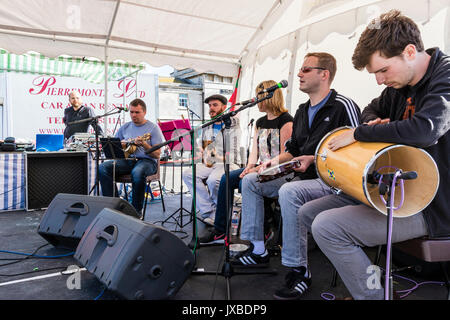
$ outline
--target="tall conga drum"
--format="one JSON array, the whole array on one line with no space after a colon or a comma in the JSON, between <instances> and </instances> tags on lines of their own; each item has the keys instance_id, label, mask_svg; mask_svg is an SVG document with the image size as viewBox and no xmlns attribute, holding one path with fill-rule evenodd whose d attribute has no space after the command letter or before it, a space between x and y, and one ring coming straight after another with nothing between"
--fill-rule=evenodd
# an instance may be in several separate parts
<instances>
[{"instance_id":1,"label":"tall conga drum","mask_svg":"<svg viewBox=\"0 0 450 320\"><path fill-rule=\"evenodd\" d=\"M386 205L380 195L378 182L374 181L375 173L384 175L394 172L399 169L405 172L414 170L417 174L417 178L413 180L404 180L404 190L403 204L399 206L402 199L401 188L396 186L394 197L394 207L400 207L392 213L394 217L407 217L415 214L425 209L434 198L439 184L439 174L437 166L433 158L423 149L399 144L372 142L357 142L332 152L328 147L328 142L333 138L352 128L350 127L340 127L326 134L316 148L315 157L317 175L329 186L342 191L349 195L374 208L386 215Z\"/></svg>"}]
</instances>

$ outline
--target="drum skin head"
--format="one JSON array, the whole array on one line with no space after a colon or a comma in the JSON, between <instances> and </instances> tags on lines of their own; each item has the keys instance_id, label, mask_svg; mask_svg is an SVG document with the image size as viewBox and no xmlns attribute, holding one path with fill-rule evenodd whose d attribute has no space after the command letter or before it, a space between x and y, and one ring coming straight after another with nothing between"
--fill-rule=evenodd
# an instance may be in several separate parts
<instances>
[{"instance_id":1,"label":"drum skin head","mask_svg":"<svg viewBox=\"0 0 450 320\"><path fill-rule=\"evenodd\" d=\"M422 149L404 145L394 145L380 151L369 163L363 175L363 183L365 195L373 207L385 214L387 213L386 205L380 197L378 185L368 184L368 175L373 173L374 170L380 173L395 173L396 169L400 169L404 172L413 171L417 173L417 178L413 180L404 180L404 201L400 209L394 211L394 217L407 217L420 212L428 206L435 196L439 185L439 174L437 166L433 158L427 152ZM395 187L394 208L398 207L401 202L401 189L399 184Z\"/></svg>"},{"instance_id":2,"label":"drum skin head","mask_svg":"<svg viewBox=\"0 0 450 320\"><path fill-rule=\"evenodd\" d=\"M329 140L349 129L349 127L342 127L329 132L318 145L315 155L317 175L329 186L342 191L349 195L374 208L383 214L387 214L386 204L380 196L378 183L374 183L370 176L375 172L382 174L393 173L399 168L402 172L413 171L417 172L417 178L413 180L404 180L404 191L403 204L399 207L402 197L400 183L395 189L394 200L394 207L399 209L394 211L394 217L407 217L415 214L426 208L434 198L439 185L439 174L436 164L433 159L425 150L409 146L388 143L370 142L357 142L335 151L329 150L327 146Z\"/></svg>"}]
</instances>

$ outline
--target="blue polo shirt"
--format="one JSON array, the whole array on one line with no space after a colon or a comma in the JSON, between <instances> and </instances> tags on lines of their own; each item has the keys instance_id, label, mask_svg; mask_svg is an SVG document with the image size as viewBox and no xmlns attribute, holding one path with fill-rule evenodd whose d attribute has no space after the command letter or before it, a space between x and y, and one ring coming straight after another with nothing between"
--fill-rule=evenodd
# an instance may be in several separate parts
<instances>
[{"instance_id":1,"label":"blue polo shirt","mask_svg":"<svg viewBox=\"0 0 450 320\"><path fill-rule=\"evenodd\" d=\"M312 120L313 122L314 117L318 111L319 110L325 105L331 95L332 91L330 90L329 94L321 101L317 104L315 106L311 106L310 104L308 111L309 123L309 128L311 128Z\"/></svg>"}]
</instances>

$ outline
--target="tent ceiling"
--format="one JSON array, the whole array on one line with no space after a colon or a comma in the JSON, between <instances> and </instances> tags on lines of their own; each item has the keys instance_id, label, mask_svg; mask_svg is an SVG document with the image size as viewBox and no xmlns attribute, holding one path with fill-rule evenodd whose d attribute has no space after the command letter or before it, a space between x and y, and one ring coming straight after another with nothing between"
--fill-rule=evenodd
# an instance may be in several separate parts
<instances>
[{"instance_id":1,"label":"tent ceiling","mask_svg":"<svg viewBox=\"0 0 450 320\"><path fill-rule=\"evenodd\" d=\"M169 0L73 0L65 1L43 0L0 0L0 42L2 48L19 55L32 50L53 58L65 53L77 57L88 56L111 60L121 59L131 63L146 62L155 66L169 64L177 68L184 67L192 67L200 71L213 70L224 75L235 75L240 58L246 49L257 44L263 38L263 34L294 0Z\"/></svg>"},{"instance_id":2,"label":"tent ceiling","mask_svg":"<svg viewBox=\"0 0 450 320\"><path fill-rule=\"evenodd\" d=\"M144 62L154 66L170 65L175 68L193 68L200 72L213 71L225 76L236 76L239 63L249 67L270 58L277 59L286 49L293 53L304 44L318 44L332 33L344 34L353 37L357 28L368 23L380 13L396 7L417 21L425 22L450 4L450 0L415 0L413 6L409 0L226 0L21 0L0 0L0 47L12 53L22 54L32 50L48 57L55 57L65 54L78 58L93 57L108 61L123 60L135 65Z\"/></svg>"}]
</instances>

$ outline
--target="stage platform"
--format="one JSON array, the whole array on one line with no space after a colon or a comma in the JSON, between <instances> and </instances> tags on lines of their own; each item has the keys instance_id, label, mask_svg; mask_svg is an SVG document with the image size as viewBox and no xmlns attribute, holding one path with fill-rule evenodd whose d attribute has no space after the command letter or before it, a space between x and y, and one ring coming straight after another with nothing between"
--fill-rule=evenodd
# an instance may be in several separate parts
<instances>
[{"instance_id":1,"label":"stage platform","mask_svg":"<svg viewBox=\"0 0 450 320\"><path fill-rule=\"evenodd\" d=\"M78 265L76 260L71 256L48 259L24 256L6 252L34 253L40 256L58 256L69 254L68 250L53 247L37 233L39 223L45 211L38 210L34 211L12 211L0 213L0 292L0 300L121 300L118 296L107 290L103 291L103 287L93 274L82 270L80 288L69 289L67 283L69 275L60 273L72 265ZM272 255L270 269L276 270L276 275L233 275L229 280L232 300L273 301L272 293L283 283L287 269L280 264L280 255ZM310 243L309 260L314 284L301 300L317 300L324 301L333 297L345 297L350 295L339 278L336 287L331 287L333 268L327 259L315 245ZM180 301L227 300L227 280L221 275L210 275L192 274L173 299ZM220 271L224 260L224 247L220 245L198 247L195 252L196 258L196 267L211 271ZM162 211L161 201L153 201L148 204L146 221L160 226L162 221L179 208L179 194L166 193L165 197L166 213ZM434 282L421 285L404 298L404 300L445 300L447 295L446 287ZM180 229L170 219L163 227L172 231L187 244L192 240L192 222ZM409 280L395 277L395 290L411 290L416 284ZM442 281L434 277L426 279L410 273L402 272L399 275L420 283L427 281ZM188 194L183 194L185 207L190 208L191 199ZM367 251L371 258L375 255L375 249L368 247ZM186 214L183 218L185 225L190 219ZM205 227L199 222L199 232Z\"/></svg>"}]
</instances>

